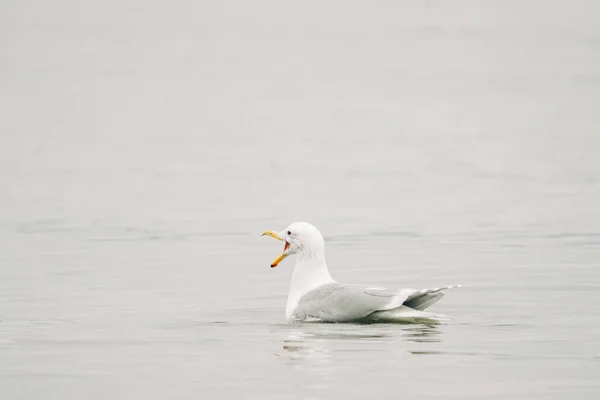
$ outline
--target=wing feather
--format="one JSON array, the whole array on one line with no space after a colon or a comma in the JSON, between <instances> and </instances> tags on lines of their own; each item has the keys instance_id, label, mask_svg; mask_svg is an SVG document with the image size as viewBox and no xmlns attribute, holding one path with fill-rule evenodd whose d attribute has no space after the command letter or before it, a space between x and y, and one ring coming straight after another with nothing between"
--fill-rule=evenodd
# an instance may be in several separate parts
<instances>
[{"instance_id":1,"label":"wing feather","mask_svg":"<svg viewBox=\"0 0 600 400\"><path fill-rule=\"evenodd\" d=\"M317 288L304 295L299 301L298 305L294 311L294 315L301 320L312 318L328 321L348 321L361 319L377 311L390 310L401 306L412 292L411 288L394 291L383 288L369 286L332 283Z\"/></svg>"}]
</instances>

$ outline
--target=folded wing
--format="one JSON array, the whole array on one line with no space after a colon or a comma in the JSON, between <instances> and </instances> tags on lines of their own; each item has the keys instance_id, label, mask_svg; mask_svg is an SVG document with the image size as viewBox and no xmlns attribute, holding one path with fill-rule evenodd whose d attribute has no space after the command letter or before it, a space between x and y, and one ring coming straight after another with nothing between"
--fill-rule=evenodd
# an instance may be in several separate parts
<instances>
[{"instance_id":1,"label":"folded wing","mask_svg":"<svg viewBox=\"0 0 600 400\"><path fill-rule=\"evenodd\" d=\"M301 320L314 319L339 322L359 320L377 312L393 310L403 306L403 308L409 307L415 310L423 310L438 301L443 295L441 291L452 288L453 286L424 290L407 289L391 290L379 287L333 283L317 288L304 295L300 300L294 312L295 317Z\"/></svg>"},{"instance_id":2,"label":"folded wing","mask_svg":"<svg viewBox=\"0 0 600 400\"><path fill-rule=\"evenodd\" d=\"M401 306L412 292L412 289L403 289L396 291L388 290L383 288L360 285L356 285L332 283L325 285L313 290L302 297L294 311L294 315L299 319L303 320L313 318L325 321L348 321L361 319L376 311L390 310Z\"/></svg>"}]
</instances>

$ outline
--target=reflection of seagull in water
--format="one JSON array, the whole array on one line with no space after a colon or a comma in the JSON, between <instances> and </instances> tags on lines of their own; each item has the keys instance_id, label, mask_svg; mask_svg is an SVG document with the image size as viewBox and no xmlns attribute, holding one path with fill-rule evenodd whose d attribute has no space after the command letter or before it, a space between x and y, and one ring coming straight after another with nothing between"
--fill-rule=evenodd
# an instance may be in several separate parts
<instances>
[{"instance_id":1,"label":"reflection of seagull in water","mask_svg":"<svg viewBox=\"0 0 600 400\"><path fill-rule=\"evenodd\" d=\"M352 321L369 322L385 321L412 322L433 321L440 320L442 316L422 311L441 299L443 295L442 291L456 286L419 290L406 288L394 290L364 285L341 284L333 280L329 273L325 259L324 242L323 237L317 228L307 222L295 222L282 232L267 231L262 234L285 242L283 253L271 264L272 269L290 254L297 254L297 259L289 292L286 310L286 319L290 321L297 320L301 321L312 320L327 322L348 322Z\"/></svg>"}]
</instances>

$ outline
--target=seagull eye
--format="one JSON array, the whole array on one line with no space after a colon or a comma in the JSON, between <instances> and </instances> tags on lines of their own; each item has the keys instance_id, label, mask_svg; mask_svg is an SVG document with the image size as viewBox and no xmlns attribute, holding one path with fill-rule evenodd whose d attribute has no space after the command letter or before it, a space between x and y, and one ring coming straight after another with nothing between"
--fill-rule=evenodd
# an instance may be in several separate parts
<instances>
[{"instance_id":1,"label":"seagull eye","mask_svg":"<svg viewBox=\"0 0 600 400\"><path fill-rule=\"evenodd\" d=\"M287 235L291 235L292 234L291 231L288 230L287 233Z\"/></svg>"}]
</instances>

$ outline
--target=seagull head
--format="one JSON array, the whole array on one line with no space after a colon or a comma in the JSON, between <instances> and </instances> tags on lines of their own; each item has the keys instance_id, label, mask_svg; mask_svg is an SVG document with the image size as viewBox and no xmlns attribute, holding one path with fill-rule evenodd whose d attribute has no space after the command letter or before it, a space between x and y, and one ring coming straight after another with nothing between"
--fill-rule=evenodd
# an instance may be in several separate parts
<instances>
[{"instance_id":1,"label":"seagull head","mask_svg":"<svg viewBox=\"0 0 600 400\"><path fill-rule=\"evenodd\" d=\"M271 264L271 268L278 266L280 262L290 255L297 254L307 257L319 256L324 254L324 240L322 235L318 229L310 223L304 222L294 222L285 229L279 232L268 230L263 233L262 236L268 236L284 242L284 248L282 254Z\"/></svg>"}]
</instances>

